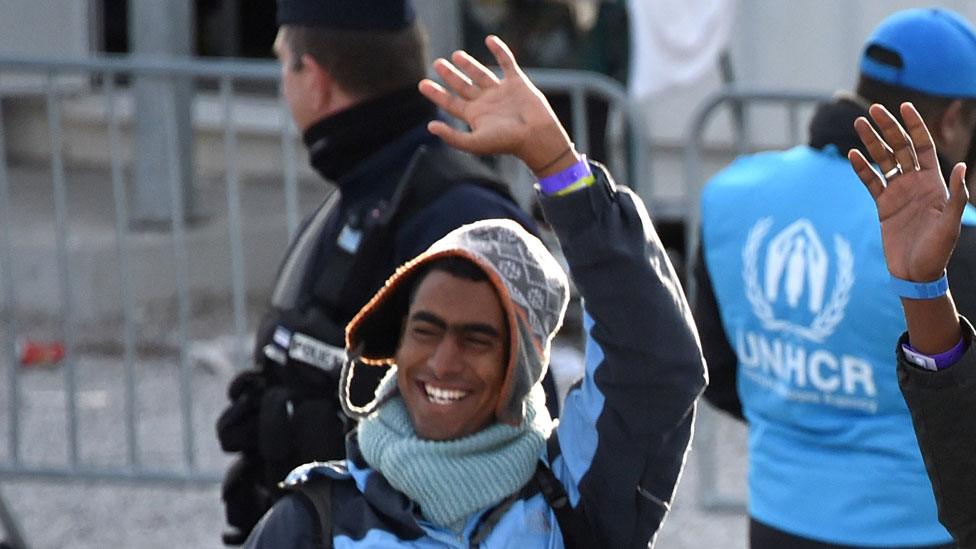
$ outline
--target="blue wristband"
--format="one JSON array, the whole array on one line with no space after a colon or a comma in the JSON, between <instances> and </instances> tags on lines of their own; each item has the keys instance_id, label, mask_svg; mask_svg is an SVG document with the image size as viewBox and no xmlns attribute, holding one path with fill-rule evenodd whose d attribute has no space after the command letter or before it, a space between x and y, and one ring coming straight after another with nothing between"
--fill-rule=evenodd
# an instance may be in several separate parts
<instances>
[{"instance_id":1,"label":"blue wristband","mask_svg":"<svg viewBox=\"0 0 976 549\"><path fill-rule=\"evenodd\" d=\"M588 177L592 177L592 173L585 155L581 155L581 159L576 163L561 171L543 178L539 179L538 183L542 192L547 195L554 195L567 188Z\"/></svg>"},{"instance_id":2,"label":"blue wristband","mask_svg":"<svg viewBox=\"0 0 976 549\"><path fill-rule=\"evenodd\" d=\"M944 273L939 279L928 282L922 282L910 281L890 276L890 285L893 291L898 295L905 298L920 300L933 299L943 296L948 290L948 282L946 274Z\"/></svg>"}]
</instances>

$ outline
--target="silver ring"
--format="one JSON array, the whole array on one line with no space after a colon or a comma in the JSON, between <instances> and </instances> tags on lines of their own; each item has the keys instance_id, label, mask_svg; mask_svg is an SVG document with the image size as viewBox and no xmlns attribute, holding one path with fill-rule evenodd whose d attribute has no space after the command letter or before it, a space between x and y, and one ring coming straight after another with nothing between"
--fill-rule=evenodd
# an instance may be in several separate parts
<instances>
[{"instance_id":1,"label":"silver ring","mask_svg":"<svg viewBox=\"0 0 976 549\"><path fill-rule=\"evenodd\" d=\"M893 168L884 173L884 179L889 180L895 176L900 175L903 173L900 165L896 164Z\"/></svg>"}]
</instances>

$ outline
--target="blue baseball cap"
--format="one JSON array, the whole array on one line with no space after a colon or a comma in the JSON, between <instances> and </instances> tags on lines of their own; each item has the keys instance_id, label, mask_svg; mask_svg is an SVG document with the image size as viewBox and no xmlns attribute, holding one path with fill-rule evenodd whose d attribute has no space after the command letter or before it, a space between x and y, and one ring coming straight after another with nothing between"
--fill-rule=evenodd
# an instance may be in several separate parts
<instances>
[{"instance_id":1,"label":"blue baseball cap","mask_svg":"<svg viewBox=\"0 0 976 549\"><path fill-rule=\"evenodd\" d=\"M942 8L926 8L899 11L883 20L866 42L860 64L860 74L882 82L932 95L955 98L976 98L976 28L958 13Z\"/></svg>"},{"instance_id":2,"label":"blue baseball cap","mask_svg":"<svg viewBox=\"0 0 976 549\"><path fill-rule=\"evenodd\" d=\"M392 32L402 30L414 22L416 17L411 0L277 0L277 24L282 25L313 26L345 31L369 31Z\"/></svg>"}]
</instances>

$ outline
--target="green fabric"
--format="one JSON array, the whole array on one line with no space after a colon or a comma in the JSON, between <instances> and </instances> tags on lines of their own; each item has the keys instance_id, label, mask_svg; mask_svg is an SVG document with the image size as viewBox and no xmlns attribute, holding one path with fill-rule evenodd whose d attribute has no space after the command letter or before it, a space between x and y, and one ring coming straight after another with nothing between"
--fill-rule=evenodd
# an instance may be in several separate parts
<instances>
[{"instance_id":1,"label":"green fabric","mask_svg":"<svg viewBox=\"0 0 976 549\"><path fill-rule=\"evenodd\" d=\"M462 531L469 516L498 502L518 490L530 480L552 427L552 421L545 406L545 396L538 383L525 400L525 419L519 427L496 423L470 436L448 441L434 441L418 438L402 399L398 396L390 398L374 413L358 425L358 441L364 458L370 466L381 473L391 485L419 504L422 516L433 524L458 532ZM381 396L395 390L395 367L376 393Z\"/></svg>"}]
</instances>

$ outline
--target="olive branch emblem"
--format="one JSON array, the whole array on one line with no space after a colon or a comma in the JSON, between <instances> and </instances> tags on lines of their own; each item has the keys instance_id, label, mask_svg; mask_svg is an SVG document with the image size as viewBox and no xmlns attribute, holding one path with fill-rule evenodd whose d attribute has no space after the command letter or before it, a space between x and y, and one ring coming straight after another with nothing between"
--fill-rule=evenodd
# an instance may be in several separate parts
<instances>
[{"instance_id":1,"label":"olive branch emblem","mask_svg":"<svg viewBox=\"0 0 976 549\"><path fill-rule=\"evenodd\" d=\"M755 314L767 329L792 333L815 342L821 342L832 333L844 316L845 309L850 297L850 291L855 279L853 265L854 261L852 251L848 242L837 234L834 238L837 259L837 279L827 305L812 321L809 326L800 325L776 318L772 305L765 297L759 284L758 267L759 249L773 222L771 216L760 220L750 231L743 249L743 278L747 297Z\"/></svg>"}]
</instances>

